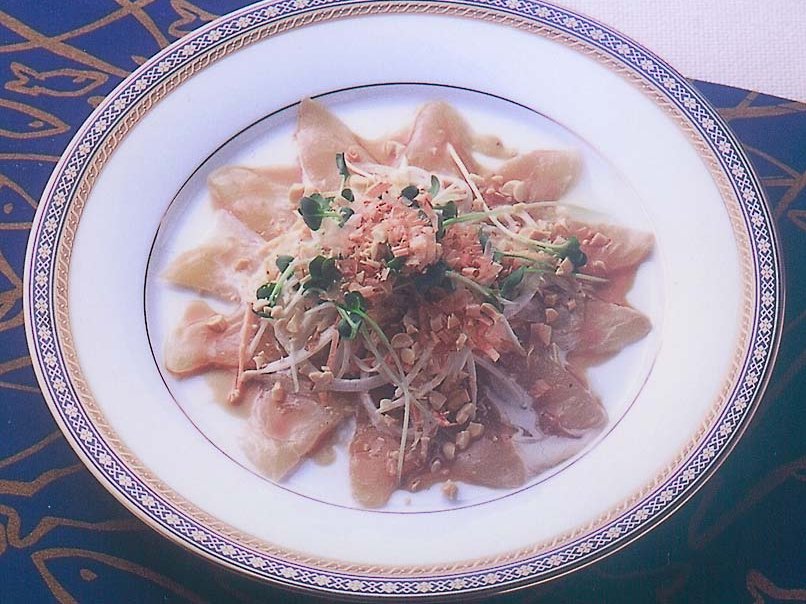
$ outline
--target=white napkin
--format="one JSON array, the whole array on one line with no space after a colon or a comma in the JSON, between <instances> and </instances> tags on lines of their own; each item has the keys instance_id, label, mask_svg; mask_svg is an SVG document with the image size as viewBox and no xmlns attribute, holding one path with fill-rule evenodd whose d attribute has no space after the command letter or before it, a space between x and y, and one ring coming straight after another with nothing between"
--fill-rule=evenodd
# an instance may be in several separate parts
<instances>
[{"instance_id":1,"label":"white napkin","mask_svg":"<svg viewBox=\"0 0 806 604\"><path fill-rule=\"evenodd\" d=\"M806 102L806 0L555 0L559 4L600 21L633 38L663 58L687 77L723 84Z\"/></svg>"}]
</instances>

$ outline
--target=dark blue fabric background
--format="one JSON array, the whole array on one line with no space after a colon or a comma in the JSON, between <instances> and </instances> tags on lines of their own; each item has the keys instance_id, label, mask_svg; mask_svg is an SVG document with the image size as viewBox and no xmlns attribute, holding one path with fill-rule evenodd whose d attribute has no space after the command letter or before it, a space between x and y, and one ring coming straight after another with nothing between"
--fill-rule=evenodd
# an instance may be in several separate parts
<instances>
[{"instance_id":1,"label":"dark blue fabric background","mask_svg":"<svg viewBox=\"0 0 806 604\"><path fill-rule=\"evenodd\" d=\"M166 541L134 519L86 471L58 432L36 384L24 338L21 283L25 246L37 200L60 153L91 110L128 72L167 44L216 16L244 5L247 1L179 0L0 0L0 602L225 602L310 601L224 571ZM777 222L787 273L787 314L778 364L766 396L748 432L718 473L682 510L638 542L590 568L537 588L494 599L498 602L806 602L806 372L806 267L801 266L806 240L806 105L703 82L694 82L732 125L760 174Z\"/></svg>"}]
</instances>

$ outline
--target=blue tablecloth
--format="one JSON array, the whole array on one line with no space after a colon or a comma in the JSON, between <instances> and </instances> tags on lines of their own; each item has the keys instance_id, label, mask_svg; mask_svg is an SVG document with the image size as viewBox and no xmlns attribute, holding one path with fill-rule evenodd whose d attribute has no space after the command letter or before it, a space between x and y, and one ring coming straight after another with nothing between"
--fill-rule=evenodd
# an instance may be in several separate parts
<instances>
[{"instance_id":1,"label":"blue tablecloth","mask_svg":"<svg viewBox=\"0 0 806 604\"><path fill-rule=\"evenodd\" d=\"M129 71L168 43L222 13L249 3L244 0L73 0L0 0L0 353L0 602L236 602L309 601L222 570L163 539L129 515L86 471L57 430L37 386L25 342L21 297L25 246L37 200L60 153L91 110ZM682 510L638 542L587 569L540 587L495 599L502 602L739 602L806 601L806 371L806 268L799 263L806 252L806 105L704 82L694 82L733 126L761 176L778 226L787 273L787 313L778 365L766 396L748 432L720 470Z\"/></svg>"}]
</instances>

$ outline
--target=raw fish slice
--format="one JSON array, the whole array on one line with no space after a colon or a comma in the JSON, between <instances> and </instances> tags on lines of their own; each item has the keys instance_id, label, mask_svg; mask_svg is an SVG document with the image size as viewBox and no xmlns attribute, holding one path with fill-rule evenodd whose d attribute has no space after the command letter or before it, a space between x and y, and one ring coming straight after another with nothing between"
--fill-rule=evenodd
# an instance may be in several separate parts
<instances>
[{"instance_id":1,"label":"raw fish slice","mask_svg":"<svg viewBox=\"0 0 806 604\"><path fill-rule=\"evenodd\" d=\"M579 331L579 340L573 352L595 355L611 355L617 353L630 344L640 340L648 334L652 327L648 318L635 309L592 298L586 301L584 309L584 320Z\"/></svg>"},{"instance_id":2,"label":"raw fish slice","mask_svg":"<svg viewBox=\"0 0 806 604\"><path fill-rule=\"evenodd\" d=\"M471 444L467 450L457 454L451 469L451 477L467 483L495 488L515 488L522 485L527 477L526 468L510 434L506 433L498 423L493 423L488 426L483 436Z\"/></svg>"},{"instance_id":3,"label":"raw fish slice","mask_svg":"<svg viewBox=\"0 0 806 604\"><path fill-rule=\"evenodd\" d=\"M549 389L540 388L541 392L532 387L531 391L539 395L535 398L534 407L538 415L538 424L542 432L549 434L578 437L589 431L603 426L607 419L607 414L597 397L592 394L584 383L578 378L560 361L549 355L543 355L535 364L534 375Z\"/></svg>"},{"instance_id":4,"label":"raw fish slice","mask_svg":"<svg viewBox=\"0 0 806 604\"><path fill-rule=\"evenodd\" d=\"M628 268L636 266L648 257L654 245L654 238L652 234L624 227L612 225L590 225L570 220L566 223L568 233L577 237L581 244L581 248L588 257L588 262L581 271L592 275L606 276ZM598 232L600 236L596 237Z\"/></svg>"},{"instance_id":5,"label":"raw fish slice","mask_svg":"<svg viewBox=\"0 0 806 604\"><path fill-rule=\"evenodd\" d=\"M479 168L472 155L473 145L473 135L467 123L453 107L443 102L431 102L424 105L417 114L404 152L409 164L434 172L461 175L446 146L451 144L470 172L477 172Z\"/></svg>"},{"instance_id":6,"label":"raw fish slice","mask_svg":"<svg viewBox=\"0 0 806 604\"><path fill-rule=\"evenodd\" d=\"M514 488L522 484L530 477L541 473L572 457L586 446L599 432L599 428L579 431L572 435L551 435L538 430L539 406L523 407L515 401L506 400L498 389L497 395L491 396L490 387L485 385L483 392L485 398L501 416L503 424L487 424L486 434L478 443L483 447L480 452L487 458L478 457L479 474L490 476L488 482L483 482L473 475L461 477L466 482L494 487ZM485 463L498 471L500 475L485 471ZM483 441L491 435L497 439L487 443ZM473 452L476 442L467 451ZM461 463L461 457L457 454L457 462Z\"/></svg>"},{"instance_id":7,"label":"raw fish slice","mask_svg":"<svg viewBox=\"0 0 806 604\"><path fill-rule=\"evenodd\" d=\"M322 105L309 99L305 99L300 103L297 128L295 136L305 184L320 191L334 191L339 187L341 178L336 165L336 155L344 152L347 159L354 163L378 162L362 144L359 138L341 121Z\"/></svg>"},{"instance_id":8,"label":"raw fish slice","mask_svg":"<svg viewBox=\"0 0 806 604\"><path fill-rule=\"evenodd\" d=\"M529 476L535 476L553 468L566 461L584 449L598 434L600 430L590 430L578 437L547 436L537 439L514 440L514 445L519 456L526 468Z\"/></svg>"},{"instance_id":9,"label":"raw fish slice","mask_svg":"<svg viewBox=\"0 0 806 604\"><path fill-rule=\"evenodd\" d=\"M220 216L216 235L200 246L180 254L168 267L162 276L171 283L229 301L239 301L255 273L261 268L262 248L265 242L233 218L224 214Z\"/></svg>"},{"instance_id":10,"label":"raw fish slice","mask_svg":"<svg viewBox=\"0 0 806 604\"><path fill-rule=\"evenodd\" d=\"M373 426L363 411L357 415L355 432L349 447L350 465L350 476L353 496L363 506L375 508L385 505L392 494L398 487L396 454L400 443L399 437L383 433ZM421 469L422 463L418 455L407 453L404 459L403 476L411 475Z\"/></svg>"},{"instance_id":11,"label":"raw fish slice","mask_svg":"<svg viewBox=\"0 0 806 604\"><path fill-rule=\"evenodd\" d=\"M568 309L566 302L569 298L563 294L558 294L559 303L553 307L557 317L551 322L551 341L564 351L569 353L590 355L599 357L614 355L630 344L644 338L652 328L651 323L645 315L631 307L589 297L575 297L573 309ZM545 313L543 303L536 298L520 313L519 318L534 322L544 321Z\"/></svg>"},{"instance_id":12,"label":"raw fish slice","mask_svg":"<svg viewBox=\"0 0 806 604\"><path fill-rule=\"evenodd\" d=\"M334 431L345 418L342 406L337 403L323 403L309 390L303 388L295 394L290 376L276 375L272 385L247 389L255 392L251 414L248 422L245 449L251 461L266 475L276 481L285 477L330 434ZM274 396L272 391L273 384L280 384L284 393L282 397Z\"/></svg>"},{"instance_id":13,"label":"raw fish slice","mask_svg":"<svg viewBox=\"0 0 806 604\"><path fill-rule=\"evenodd\" d=\"M165 344L165 366L170 372L182 377L199 373L214 368L237 368L241 326L243 319L243 312L239 311L232 315L226 317L215 311L205 302L196 300L188 306L183 317Z\"/></svg>"},{"instance_id":14,"label":"raw fish slice","mask_svg":"<svg viewBox=\"0 0 806 604\"><path fill-rule=\"evenodd\" d=\"M359 414L355 433L349 448L350 462L350 476L353 496L362 505L372 508L384 506L398 485L395 462L388 456L392 451L397 449L398 443L393 441L391 436L380 433L363 414Z\"/></svg>"},{"instance_id":15,"label":"raw fish slice","mask_svg":"<svg viewBox=\"0 0 806 604\"><path fill-rule=\"evenodd\" d=\"M209 177L208 182L214 207L227 211L264 239L269 240L291 228L300 219L288 195L293 184L301 182L301 173L298 166L267 168L251 168L236 166L219 168Z\"/></svg>"},{"instance_id":16,"label":"raw fish slice","mask_svg":"<svg viewBox=\"0 0 806 604\"><path fill-rule=\"evenodd\" d=\"M536 150L518 156L501 164L494 172L494 176L500 176L502 184L511 181L519 181L524 184L516 189L517 201L535 202L540 201L551 201L559 199L573 183L578 175L580 163L578 156L573 152L558 150Z\"/></svg>"}]
</instances>

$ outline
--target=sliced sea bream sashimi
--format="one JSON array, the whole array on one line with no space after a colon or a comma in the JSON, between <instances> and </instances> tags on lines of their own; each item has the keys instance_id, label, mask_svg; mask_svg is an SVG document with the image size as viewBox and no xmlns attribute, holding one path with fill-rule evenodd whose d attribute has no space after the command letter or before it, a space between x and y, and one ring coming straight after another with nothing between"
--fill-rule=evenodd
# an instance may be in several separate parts
<instances>
[{"instance_id":1,"label":"sliced sea bream sashimi","mask_svg":"<svg viewBox=\"0 0 806 604\"><path fill-rule=\"evenodd\" d=\"M587 256L588 261L584 271L596 275L603 276L612 275L623 270L637 266L649 256L654 246L654 238L652 234L620 226L605 224L590 225L573 220L565 221L566 234L575 236L581 243L581 247Z\"/></svg>"},{"instance_id":2,"label":"sliced sea bream sashimi","mask_svg":"<svg viewBox=\"0 0 806 604\"><path fill-rule=\"evenodd\" d=\"M324 403L309 389L294 392L294 387L290 377L280 374L269 384L257 384L248 386L242 404L253 405L247 427L245 449L250 460L269 478L280 480L293 470L307 455L313 451L339 426L346 416L343 402Z\"/></svg>"},{"instance_id":3,"label":"sliced sea bream sashimi","mask_svg":"<svg viewBox=\"0 0 806 604\"><path fill-rule=\"evenodd\" d=\"M558 200L576 180L580 167L580 161L576 152L559 150L535 150L515 157L506 161L493 171L490 182L497 182L503 185L509 182L513 182L512 191L517 202L526 201L533 202Z\"/></svg>"},{"instance_id":4,"label":"sliced sea bream sashimi","mask_svg":"<svg viewBox=\"0 0 806 604\"><path fill-rule=\"evenodd\" d=\"M302 179L299 166L284 166L273 168L254 168L239 166L231 166L217 169L208 179L213 207L228 212L265 240L270 240L288 230L300 219L296 211L296 200L290 199L291 187Z\"/></svg>"},{"instance_id":5,"label":"sliced sea bream sashimi","mask_svg":"<svg viewBox=\"0 0 806 604\"><path fill-rule=\"evenodd\" d=\"M229 301L240 301L245 292L251 294L251 284L256 274L262 266L262 258L266 242L236 219L226 214L218 214L216 234L199 246L183 253L173 260L162 275L166 280L176 285Z\"/></svg>"},{"instance_id":6,"label":"sliced sea bream sashimi","mask_svg":"<svg viewBox=\"0 0 806 604\"><path fill-rule=\"evenodd\" d=\"M338 153L344 153L346 159L354 163L378 163L376 159L349 127L335 116L322 105L309 99L305 99L300 103L297 129L295 135L304 182L312 188L323 190L333 190L339 187L340 175L334 168L334 159Z\"/></svg>"},{"instance_id":7,"label":"sliced sea bream sashimi","mask_svg":"<svg viewBox=\"0 0 806 604\"><path fill-rule=\"evenodd\" d=\"M459 175L460 173L448 150L448 144L452 145L458 155L471 171L476 171L478 167L473 157L473 134L463 117L446 102L431 102L424 105L416 115L404 152L406 158L409 164L434 172Z\"/></svg>"},{"instance_id":8,"label":"sliced sea bream sashimi","mask_svg":"<svg viewBox=\"0 0 806 604\"><path fill-rule=\"evenodd\" d=\"M376 508L385 505L392 493L400 487L397 472L397 456L400 436L387 432L382 432L372 424L364 411L358 411L356 419L356 428L349 447L350 466L350 479L353 497L362 505L371 508ZM422 462L418 455L405 455L402 478L415 474L422 469Z\"/></svg>"},{"instance_id":9,"label":"sliced sea bream sashimi","mask_svg":"<svg viewBox=\"0 0 806 604\"><path fill-rule=\"evenodd\" d=\"M505 426L492 424L479 439L471 443L467 449L456 454L450 473L452 478L466 483L494 488L515 488L524 484L527 478L527 468L516 444L513 440L512 430L507 430Z\"/></svg>"},{"instance_id":10,"label":"sliced sea bream sashimi","mask_svg":"<svg viewBox=\"0 0 806 604\"><path fill-rule=\"evenodd\" d=\"M243 320L243 312L239 310L232 314L226 316L214 310L205 301L197 300L190 303L182 318L165 343L165 365L168 370L178 376L193 375L207 370L221 368L237 368L239 363L239 349L241 338L241 328Z\"/></svg>"},{"instance_id":11,"label":"sliced sea bream sashimi","mask_svg":"<svg viewBox=\"0 0 806 604\"><path fill-rule=\"evenodd\" d=\"M584 308L584 319L580 327L574 354L588 354L597 356L614 354L622 350L628 345L643 339L650 331L652 327L651 323L645 315L631 307L611 303L592 298L585 301Z\"/></svg>"},{"instance_id":12,"label":"sliced sea bream sashimi","mask_svg":"<svg viewBox=\"0 0 806 604\"><path fill-rule=\"evenodd\" d=\"M224 316L200 300L190 305L165 346L165 367L181 379L219 368L235 369L227 402L249 410L243 443L248 457L261 474L279 482L287 478L351 417L356 421L349 448L349 474L353 500L367 508L383 507L397 490L416 492L441 482L445 498L462 502L456 482L510 490L565 462L591 444L608 424L608 412L586 381L586 369L645 337L653 327L646 315L628 305L627 296L639 266L652 252L653 236L626 228L583 221L589 211L562 203L582 169L574 151L542 149L518 153L493 134L478 135L453 107L437 100L423 105L408 125L375 140L363 139L320 103L302 100L295 133L298 167L222 167L208 178L212 206L219 222L215 236L175 258L164 274L169 283L238 305L235 313Z\"/></svg>"}]
</instances>

